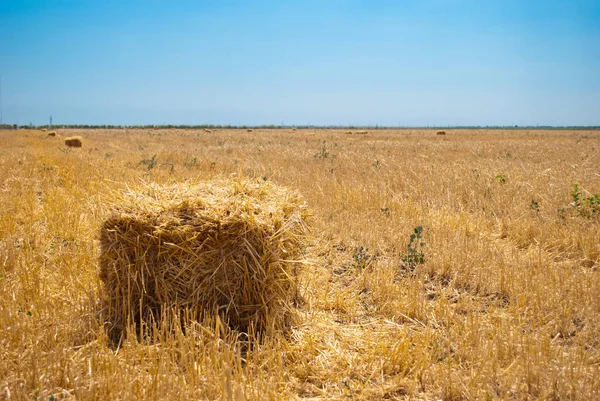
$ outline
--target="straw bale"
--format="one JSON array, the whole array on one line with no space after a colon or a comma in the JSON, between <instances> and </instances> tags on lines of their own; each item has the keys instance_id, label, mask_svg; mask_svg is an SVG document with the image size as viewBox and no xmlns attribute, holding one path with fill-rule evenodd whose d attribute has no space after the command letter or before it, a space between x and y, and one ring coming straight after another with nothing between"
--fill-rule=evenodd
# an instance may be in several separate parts
<instances>
[{"instance_id":1,"label":"straw bale","mask_svg":"<svg viewBox=\"0 0 600 401\"><path fill-rule=\"evenodd\" d=\"M265 182L238 179L211 181L193 185L179 184L164 186L153 184L121 194L116 199L110 216L101 226L100 278L103 282L111 339L120 338L127 324L138 325L142 322L159 322L165 311L185 311L186 316L218 316L232 328L246 333L288 329L293 320L294 306L298 300L298 272L306 239L306 207L296 192Z\"/></svg>"},{"instance_id":2,"label":"straw bale","mask_svg":"<svg viewBox=\"0 0 600 401\"><path fill-rule=\"evenodd\" d=\"M82 138L79 136L71 136L73 137L69 137L65 138L65 145L69 147L82 147Z\"/></svg>"}]
</instances>

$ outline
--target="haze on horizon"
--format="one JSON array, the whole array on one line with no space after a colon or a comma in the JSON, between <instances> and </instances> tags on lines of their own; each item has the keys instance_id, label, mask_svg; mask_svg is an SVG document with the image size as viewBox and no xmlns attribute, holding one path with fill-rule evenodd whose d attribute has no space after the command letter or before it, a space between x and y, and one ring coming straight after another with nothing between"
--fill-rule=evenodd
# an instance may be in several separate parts
<instances>
[{"instance_id":1,"label":"haze on horizon","mask_svg":"<svg viewBox=\"0 0 600 401\"><path fill-rule=\"evenodd\" d=\"M226 1L181 1L174 5L159 1L8 1L0 2L0 73L2 77L3 122L13 124L46 124L51 114L55 124L223 124L242 125L277 124L422 126L431 125L600 125L600 2L591 0L561 1L477 1L473 0L375 1Z\"/></svg>"}]
</instances>

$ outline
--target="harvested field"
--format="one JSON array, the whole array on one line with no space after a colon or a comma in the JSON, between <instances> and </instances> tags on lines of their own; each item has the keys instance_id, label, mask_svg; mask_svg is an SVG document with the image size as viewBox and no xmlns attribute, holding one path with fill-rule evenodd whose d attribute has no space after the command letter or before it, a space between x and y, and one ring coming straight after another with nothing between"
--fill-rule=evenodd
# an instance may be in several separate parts
<instances>
[{"instance_id":1,"label":"harvested field","mask_svg":"<svg viewBox=\"0 0 600 401\"><path fill-rule=\"evenodd\" d=\"M61 136L86 136L86 147L70 152L34 130L0 131L0 364L0 399L173 399L248 400L311 399L405 400L413 399L562 399L591 400L600 398L600 136L599 130L454 130L442 140L435 130L370 130L368 135L346 135L347 130L212 130L158 130L61 130ZM224 189L232 182L257 182L271 194L296 193L310 212L311 237L278 261L302 264L294 278L299 301L278 303L296 314L289 327L274 327L267 337L226 324L228 313L138 315L122 314L123 335L114 343L107 320L112 285L129 277L143 296L116 305L165 305L157 294L175 297L177 309L189 298L207 306L208 312L233 302L215 302L207 288L193 283L196 271L250 259L226 253L248 242L257 250L261 231L275 234L279 195L265 197L255 209L220 190L204 191L210 182ZM142 266L139 276L112 275L106 255L125 243L114 230L125 226L134 250L156 249L153 237L162 230L159 252L131 258ZM222 254L213 237L199 235L210 216L226 221L227 210L249 229L236 230ZM163 196L190 188L189 208L164 207ZM247 283L261 283L249 268L245 277L235 279L242 294ZM152 228L152 237L134 234ZM125 198L142 193L139 203ZM274 280L286 288L288 277ZM163 188L156 193L144 192L143 188ZM266 258L253 266L268 266ZM225 294L237 295L229 285Z\"/></svg>"}]
</instances>

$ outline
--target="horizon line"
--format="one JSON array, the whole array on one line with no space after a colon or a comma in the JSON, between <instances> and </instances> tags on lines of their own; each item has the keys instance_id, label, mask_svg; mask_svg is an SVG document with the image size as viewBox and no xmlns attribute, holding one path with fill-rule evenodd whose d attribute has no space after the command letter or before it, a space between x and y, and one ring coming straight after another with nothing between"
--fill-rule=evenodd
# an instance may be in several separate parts
<instances>
[{"instance_id":1,"label":"horizon line","mask_svg":"<svg viewBox=\"0 0 600 401\"><path fill-rule=\"evenodd\" d=\"M514 125L398 125L380 125L376 124L372 125L339 125L325 124L321 125L303 124L247 124L138 124L44 124L38 125L28 124L24 125L4 123L0 125L0 129L5 128L13 129L24 128L46 128L69 129L111 129L134 128L149 129L147 128L160 129L206 129L210 128L215 129L371 129L375 130L392 129L600 129L600 125Z\"/></svg>"}]
</instances>

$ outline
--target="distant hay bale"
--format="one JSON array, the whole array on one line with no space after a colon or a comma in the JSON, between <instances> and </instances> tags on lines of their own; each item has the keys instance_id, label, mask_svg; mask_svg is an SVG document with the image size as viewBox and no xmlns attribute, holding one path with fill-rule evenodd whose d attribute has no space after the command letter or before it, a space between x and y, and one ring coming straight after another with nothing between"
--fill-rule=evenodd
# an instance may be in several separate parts
<instances>
[{"instance_id":1,"label":"distant hay bale","mask_svg":"<svg viewBox=\"0 0 600 401\"><path fill-rule=\"evenodd\" d=\"M48 131L48 136L54 137L56 136L56 132L54 131L50 131L49 133Z\"/></svg>"},{"instance_id":2,"label":"distant hay bale","mask_svg":"<svg viewBox=\"0 0 600 401\"><path fill-rule=\"evenodd\" d=\"M253 130L251 129L247 129L247 132L253 132Z\"/></svg>"},{"instance_id":3,"label":"distant hay bale","mask_svg":"<svg viewBox=\"0 0 600 401\"><path fill-rule=\"evenodd\" d=\"M65 138L65 145L69 147L82 147L82 138L79 136L71 136L73 137L69 137Z\"/></svg>"},{"instance_id":4,"label":"distant hay bale","mask_svg":"<svg viewBox=\"0 0 600 401\"><path fill-rule=\"evenodd\" d=\"M435 134L438 135L446 135L446 132L444 131L439 131Z\"/></svg>"},{"instance_id":5,"label":"distant hay bale","mask_svg":"<svg viewBox=\"0 0 600 401\"><path fill-rule=\"evenodd\" d=\"M187 311L187 316L217 315L231 327L244 332L264 332L288 329L293 319L293 306L298 299L297 272L305 243L307 210L297 193L270 183L246 180L221 180L192 185L180 184L161 186L155 184L120 195L112 208L112 214L101 226L100 278L104 285L110 336L115 341L121 337L128 322L139 328L140 322L159 322L164 311Z\"/></svg>"}]
</instances>

